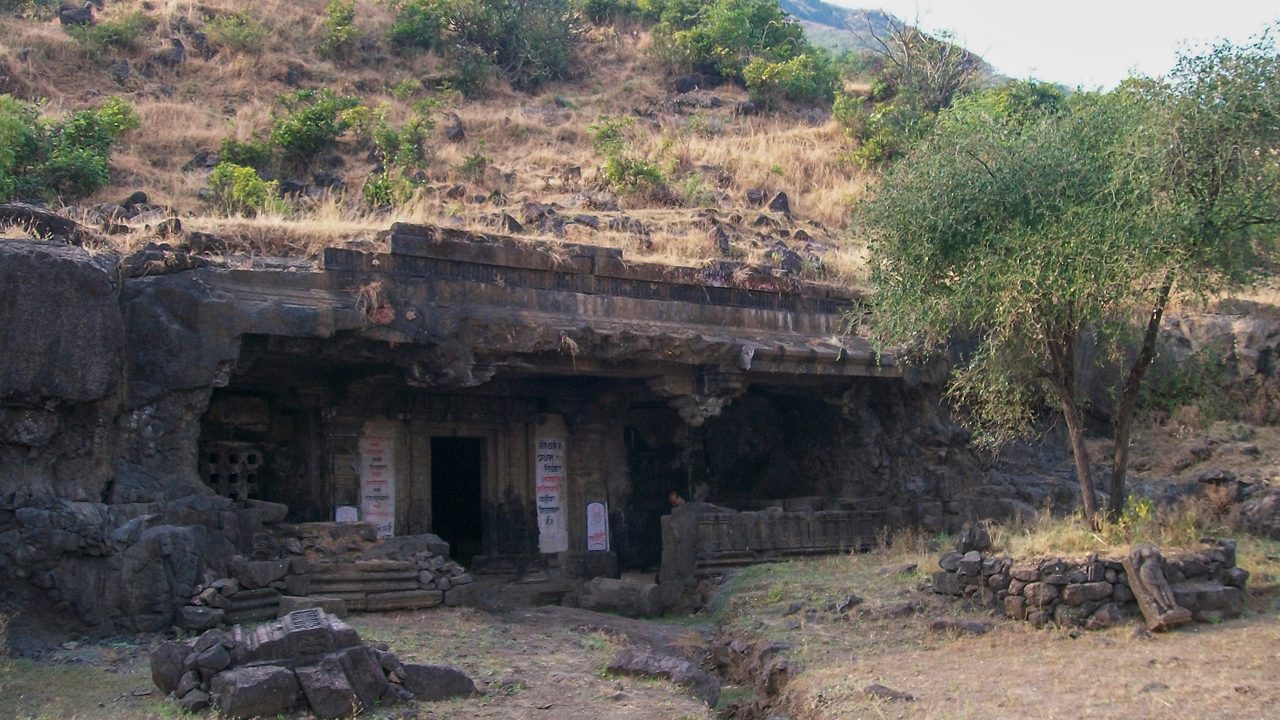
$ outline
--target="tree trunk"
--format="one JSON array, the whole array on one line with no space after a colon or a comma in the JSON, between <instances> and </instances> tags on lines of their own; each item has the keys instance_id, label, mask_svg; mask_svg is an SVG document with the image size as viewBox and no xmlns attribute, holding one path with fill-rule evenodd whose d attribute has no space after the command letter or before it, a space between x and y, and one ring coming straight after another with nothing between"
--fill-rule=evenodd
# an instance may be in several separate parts
<instances>
[{"instance_id":1,"label":"tree trunk","mask_svg":"<svg viewBox=\"0 0 1280 720\"><path fill-rule=\"evenodd\" d=\"M1143 338L1143 342L1125 380L1119 402L1114 410L1113 421L1115 446L1113 456L1108 507L1108 517L1113 521L1119 519L1125 505L1127 496L1126 479L1132 423L1142 381L1155 356L1157 336L1174 280L1174 273L1170 270L1165 276L1154 304Z\"/></svg>"},{"instance_id":2,"label":"tree trunk","mask_svg":"<svg viewBox=\"0 0 1280 720\"><path fill-rule=\"evenodd\" d=\"M1062 393L1060 388L1060 398L1072 448L1081 495L1084 516L1089 525L1097 527L1097 509L1092 470L1084 440L1083 418L1073 395L1068 393Z\"/></svg>"},{"instance_id":3,"label":"tree trunk","mask_svg":"<svg viewBox=\"0 0 1280 720\"><path fill-rule=\"evenodd\" d=\"M1075 353L1074 348L1077 331L1073 328L1046 342L1053 372L1050 380L1059 399L1068 430L1080 488L1084 516L1091 526L1097 527L1097 509L1092 470L1084 440L1083 417L1076 398Z\"/></svg>"}]
</instances>

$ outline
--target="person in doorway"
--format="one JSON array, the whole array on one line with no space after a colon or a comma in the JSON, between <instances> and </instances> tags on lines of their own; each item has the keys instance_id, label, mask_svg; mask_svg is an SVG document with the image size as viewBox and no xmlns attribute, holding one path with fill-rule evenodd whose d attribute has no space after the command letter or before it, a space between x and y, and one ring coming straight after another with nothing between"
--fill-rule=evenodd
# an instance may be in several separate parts
<instances>
[{"instance_id":1,"label":"person in doorway","mask_svg":"<svg viewBox=\"0 0 1280 720\"><path fill-rule=\"evenodd\" d=\"M668 498L673 510L685 504L685 499L675 490L673 490L669 493Z\"/></svg>"}]
</instances>

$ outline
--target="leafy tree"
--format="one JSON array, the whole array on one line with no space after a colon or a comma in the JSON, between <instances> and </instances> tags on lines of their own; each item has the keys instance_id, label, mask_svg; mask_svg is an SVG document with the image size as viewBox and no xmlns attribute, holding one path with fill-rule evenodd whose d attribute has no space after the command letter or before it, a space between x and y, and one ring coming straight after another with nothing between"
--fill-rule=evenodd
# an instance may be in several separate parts
<instances>
[{"instance_id":1,"label":"leafy tree","mask_svg":"<svg viewBox=\"0 0 1280 720\"><path fill-rule=\"evenodd\" d=\"M1169 79L1136 81L1108 94L1078 93L1068 98L1011 104L990 93L963 99L941 114L932 134L889 171L861 214L872 234L875 334L880 344L926 353L941 349L958 333L977 339L973 353L955 369L948 388L980 440L993 444L1030 430L1036 408L1047 398L1060 408L1069 433L1086 517L1096 517L1093 476L1085 445L1079 373L1086 344L1095 342L1105 355L1125 363L1112 415L1116 442L1109 510L1117 514L1123 507L1129 431L1141 381L1155 353L1155 343L1164 309L1176 295L1201 295L1246 281L1257 268L1280 215L1280 103L1277 90L1280 66L1273 46L1261 41L1243 49L1224 44L1206 55L1183 58ZM1137 318L1147 321L1135 334Z\"/></svg>"},{"instance_id":2,"label":"leafy tree","mask_svg":"<svg viewBox=\"0 0 1280 720\"><path fill-rule=\"evenodd\" d=\"M475 47L483 51L516 89L532 92L547 82L569 78L581 31L577 13L569 0L452 0L447 14L451 33L459 45Z\"/></svg>"}]
</instances>

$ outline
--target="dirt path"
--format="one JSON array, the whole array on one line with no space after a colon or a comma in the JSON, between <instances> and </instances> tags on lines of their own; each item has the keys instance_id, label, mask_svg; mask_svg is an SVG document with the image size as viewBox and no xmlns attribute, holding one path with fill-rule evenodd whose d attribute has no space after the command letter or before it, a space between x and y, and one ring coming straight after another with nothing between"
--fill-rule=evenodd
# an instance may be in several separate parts
<instances>
[{"instance_id":1,"label":"dirt path","mask_svg":"<svg viewBox=\"0 0 1280 720\"><path fill-rule=\"evenodd\" d=\"M701 648L706 634L693 626L631 620L554 606L490 613L464 608L441 608L420 612L359 615L348 618L366 640L385 642L406 661L458 664L472 676L485 694L478 698L380 709L370 717L522 719L529 718L708 719L714 713L682 689L664 681L609 676L604 670L623 642ZM146 644L133 641L70 643L29 650L40 659L0 659L0 718L66 718L115 720L178 717L177 707L164 701L151 683Z\"/></svg>"}]
</instances>

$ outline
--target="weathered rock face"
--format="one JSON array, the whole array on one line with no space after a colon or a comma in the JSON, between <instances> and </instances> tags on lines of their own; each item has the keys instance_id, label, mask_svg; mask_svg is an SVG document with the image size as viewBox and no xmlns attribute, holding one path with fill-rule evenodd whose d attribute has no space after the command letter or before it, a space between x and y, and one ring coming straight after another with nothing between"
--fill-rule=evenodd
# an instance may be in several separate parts
<instances>
[{"instance_id":1,"label":"weathered rock face","mask_svg":"<svg viewBox=\"0 0 1280 720\"><path fill-rule=\"evenodd\" d=\"M0 326L4 342L0 344L0 398L37 403L51 398L70 403L100 400L112 392L120 380L125 338L122 315L117 300L118 287L112 255L93 256L81 248L34 242L6 241L0 244Z\"/></svg>"}]
</instances>

